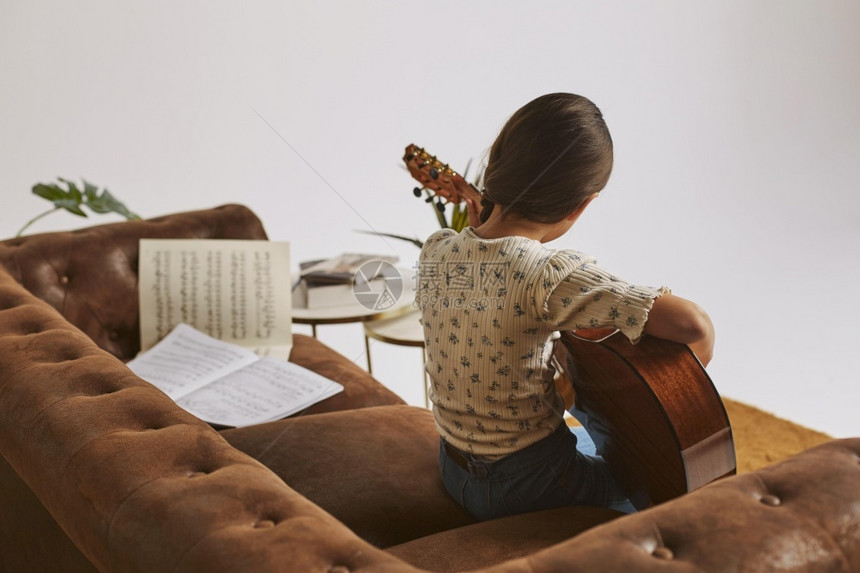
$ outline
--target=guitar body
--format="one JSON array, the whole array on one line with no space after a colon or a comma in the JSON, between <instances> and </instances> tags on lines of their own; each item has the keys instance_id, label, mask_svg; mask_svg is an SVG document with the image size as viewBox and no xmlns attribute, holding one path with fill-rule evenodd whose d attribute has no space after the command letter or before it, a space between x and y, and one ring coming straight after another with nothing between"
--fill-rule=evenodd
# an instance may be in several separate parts
<instances>
[{"instance_id":1,"label":"guitar body","mask_svg":"<svg viewBox=\"0 0 860 573\"><path fill-rule=\"evenodd\" d=\"M598 453L604 457L627 490L635 507L640 509L672 499L722 477L736 474L736 461L731 427L723 404L711 380L697 359L686 345L646 336L634 346L623 335L615 334L600 342L580 338L569 332L563 332L554 356L565 372L555 381L569 409L575 400L577 409L585 412L592 423L585 426L596 443L603 445Z\"/></svg>"}]
</instances>

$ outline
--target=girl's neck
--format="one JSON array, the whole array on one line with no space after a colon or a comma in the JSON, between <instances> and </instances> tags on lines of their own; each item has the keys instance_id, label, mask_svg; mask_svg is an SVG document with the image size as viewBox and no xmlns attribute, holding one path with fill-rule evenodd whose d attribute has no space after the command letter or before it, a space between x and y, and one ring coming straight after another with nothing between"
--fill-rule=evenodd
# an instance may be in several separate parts
<instances>
[{"instance_id":1,"label":"girl's neck","mask_svg":"<svg viewBox=\"0 0 860 573\"><path fill-rule=\"evenodd\" d=\"M513 236L523 237L536 240L542 243L550 241L564 234L571 225L565 220L555 223L541 223L532 221L511 213L503 214L503 206L495 205L494 209L488 220L473 230L475 234L484 239L494 239Z\"/></svg>"}]
</instances>

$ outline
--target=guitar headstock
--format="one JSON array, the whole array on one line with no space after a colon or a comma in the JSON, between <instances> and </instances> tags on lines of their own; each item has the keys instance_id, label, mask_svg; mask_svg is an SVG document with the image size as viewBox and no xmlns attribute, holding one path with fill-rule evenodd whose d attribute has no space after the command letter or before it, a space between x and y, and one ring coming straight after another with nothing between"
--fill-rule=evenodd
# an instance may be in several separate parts
<instances>
[{"instance_id":1,"label":"guitar headstock","mask_svg":"<svg viewBox=\"0 0 860 573\"><path fill-rule=\"evenodd\" d=\"M447 164L442 162L422 148L410 143L406 148L403 159L411 175L424 187L452 203L460 203L467 197L480 201L481 193Z\"/></svg>"}]
</instances>

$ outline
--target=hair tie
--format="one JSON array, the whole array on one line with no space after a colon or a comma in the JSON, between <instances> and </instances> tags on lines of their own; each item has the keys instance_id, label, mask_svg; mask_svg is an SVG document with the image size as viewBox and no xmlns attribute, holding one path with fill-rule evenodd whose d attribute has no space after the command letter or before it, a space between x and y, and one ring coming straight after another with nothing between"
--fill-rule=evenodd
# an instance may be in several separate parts
<instances>
[{"instance_id":1,"label":"hair tie","mask_svg":"<svg viewBox=\"0 0 860 573\"><path fill-rule=\"evenodd\" d=\"M482 194L481 203L482 208L479 217L480 222L483 223L487 221L495 207L495 203L484 194Z\"/></svg>"}]
</instances>

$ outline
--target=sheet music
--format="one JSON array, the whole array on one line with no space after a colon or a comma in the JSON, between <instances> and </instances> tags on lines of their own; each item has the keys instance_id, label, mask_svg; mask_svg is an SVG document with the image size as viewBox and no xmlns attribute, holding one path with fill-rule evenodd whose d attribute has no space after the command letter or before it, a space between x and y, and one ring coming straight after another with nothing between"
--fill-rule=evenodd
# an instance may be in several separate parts
<instances>
[{"instance_id":1,"label":"sheet music","mask_svg":"<svg viewBox=\"0 0 860 573\"><path fill-rule=\"evenodd\" d=\"M162 390L182 407L200 418L211 423L232 426L244 426L286 417L343 390L343 385L295 364L271 357L259 357L248 349L210 337L186 324L181 323L152 348L140 354L128 363L129 368L139 376Z\"/></svg>"},{"instance_id":2,"label":"sheet music","mask_svg":"<svg viewBox=\"0 0 860 573\"><path fill-rule=\"evenodd\" d=\"M287 359L292 345L289 246L287 242L209 239L141 239L140 245L139 278L141 349L146 350L163 338L179 323L186 323L214 338L257 349L266 354Z\"/></svg>"},{"instance_id":3,"label":"sheet music","mask_svg":"<svg viewBox=\"0 0 860 573\"><path fill-rule=\"evenodd\" d=\"M253 351L209 337L186 324L181 323L151 349L141 353L134 359L128 362L127 366L139 376L157 387L175 400L242 367L256 362L258 358Z\"/></svg>"},{"instance_id":4,"label":"sheet music","mask_svg":"<svg viewBox=\"0 0 860 573\"><path fill-rule=\"evenodd\" d=\"M341 385L295 364L265 357L226 376L178 400L178 404L190 412L205 420L218 420L222 425L243 426L261 423L291 415L319 401L343 390Z\"/></svg>"}]
</instances>

